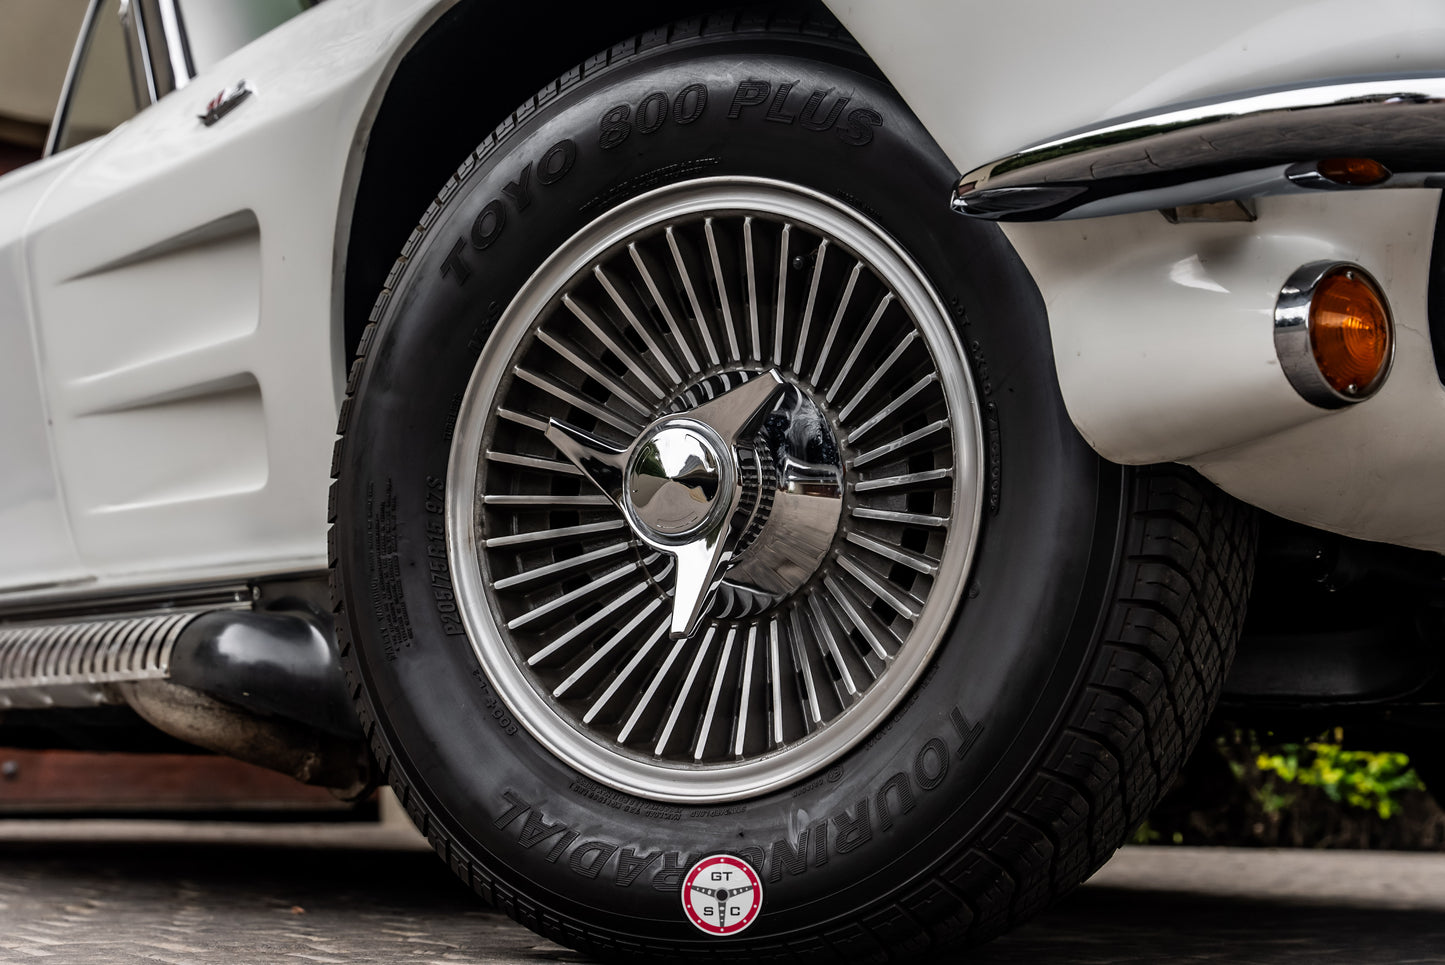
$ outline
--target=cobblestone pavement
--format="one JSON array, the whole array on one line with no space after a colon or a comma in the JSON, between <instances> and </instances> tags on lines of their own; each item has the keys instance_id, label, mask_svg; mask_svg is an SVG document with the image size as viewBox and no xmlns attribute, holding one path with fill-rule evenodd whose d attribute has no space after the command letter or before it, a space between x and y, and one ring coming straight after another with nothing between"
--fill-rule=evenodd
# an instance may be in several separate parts
<instances>
[{"instance_id":1,"label":"cobblestone pavement","mask_svg":"<svg viewBox=\"0 0 1445 965\"><path fill-rule=\"evenodd\" d=\"M586 961L541 939L485 907L452 878L409 829L370 826L182 825L177 823L0 821L0 962L245 965L256 963L513 963ZM1241 963L1445 963L1445 855L1426 855L1127 848L1093 881L1035 923L974 954L975 963Z\"/></svg>"}]
</instances>

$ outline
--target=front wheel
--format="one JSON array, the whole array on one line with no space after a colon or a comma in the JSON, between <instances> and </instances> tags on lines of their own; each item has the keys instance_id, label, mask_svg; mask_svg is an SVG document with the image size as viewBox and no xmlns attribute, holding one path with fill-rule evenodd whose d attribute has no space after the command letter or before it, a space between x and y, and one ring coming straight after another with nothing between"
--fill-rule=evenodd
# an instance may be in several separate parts
<instances>
[{"instance_id":1,"label":"front wheel","mask_svg":"<svg viewBox=\"0 0 1445 965\"><path fill-rule=\"evenodd\" d=\"M676 960L686 954L864 959L994 935L1097 869L1167 785L1200 731L1228 665L1246 594L1253 532L1249 512L1182 468L1124 470L1102 463L1077 436L1058 396L1044 311L1030 279L997 229L952 216L941 199L957 174L869 62L833 27L722 17L654 31L556 82L467 159L410 243L361 345L338 442L334 575L345 659L380 763L418 824L461 877L526 925L591 954Z\"/></svg>"}]
</instances>

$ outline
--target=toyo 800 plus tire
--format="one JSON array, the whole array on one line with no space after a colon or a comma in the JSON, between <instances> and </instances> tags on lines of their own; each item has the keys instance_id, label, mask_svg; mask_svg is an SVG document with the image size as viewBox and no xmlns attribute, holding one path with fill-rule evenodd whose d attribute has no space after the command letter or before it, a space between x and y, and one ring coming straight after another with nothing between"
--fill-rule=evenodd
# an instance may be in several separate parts
<instances>
[{"instance_id":1,"label":"toyo 800 plus tire","mask_svg":"<svg viewBox=\"0 0 1445 965\"><path fill-rule=\"evenodd\" d=\"M424 217L382 293L350 378L335 462L333 576L345 662L381 769L445 861L485 898L548 937L600 957L876 960L991 936L1034 913L1101 865L1162 793L1198 735L1226 672L1243 613L1254 540L1250 513L1186 469L1123 469L1099 461L1069 424L1054 377L1047 320L1032 282L998 230L951 215L943 201L956 172L867 60L835 27L737 15L675 24L614 47L541 91L468 158Z\"/></svg>"}]
</instances>

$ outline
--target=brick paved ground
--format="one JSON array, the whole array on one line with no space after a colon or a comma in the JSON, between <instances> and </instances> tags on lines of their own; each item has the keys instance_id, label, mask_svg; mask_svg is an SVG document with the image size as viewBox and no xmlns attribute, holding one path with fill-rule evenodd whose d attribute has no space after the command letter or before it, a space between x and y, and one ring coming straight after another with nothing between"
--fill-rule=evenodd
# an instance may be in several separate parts
<instances>
[{"instance_id":1,"label":"brick paved ground","mask_svg":"<svg viewBox=\"0 0 1445 965\"><path fill-rule=\"evenodd\" d=\"M0 962L249 964L265 962L512 963L584 961L487 909L466 892L407 829L357 826L240 826L126 822L0 822ZM976 954L974 962L1079 965L1102 963L1445 963L1445 855L1423 855L1128 848L1091 883L1034 924Z\"/></svg>"}]
</instances>

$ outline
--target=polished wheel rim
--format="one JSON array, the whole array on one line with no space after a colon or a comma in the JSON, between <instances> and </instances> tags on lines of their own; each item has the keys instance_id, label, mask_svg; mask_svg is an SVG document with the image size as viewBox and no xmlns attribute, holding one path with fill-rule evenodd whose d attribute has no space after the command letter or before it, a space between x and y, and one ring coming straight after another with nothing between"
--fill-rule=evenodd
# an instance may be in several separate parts
<instances>
[{"instance_id":1,"label":"polished wheel rim","mask_svg":"<svg viewBox=\"0 0 1445 965\"><path fill-rule=\"evenodd\" d=\"M467 386L454 431L445 507L447 546L461 616L485 674L508 712L551 751L598 782L651 799L683 803L730 801L778 789L825 768L875 729L915 683L946 634L968 573L980 517L982 443L973 387L951 319L914 261L874 224L834 200L800 187L761 179L717 178L659 189L603 214L568 241L525 284L496 325Z\"/></svg>"}]
</instances>

